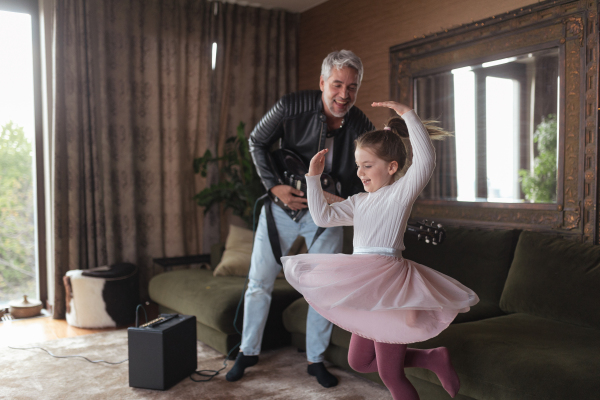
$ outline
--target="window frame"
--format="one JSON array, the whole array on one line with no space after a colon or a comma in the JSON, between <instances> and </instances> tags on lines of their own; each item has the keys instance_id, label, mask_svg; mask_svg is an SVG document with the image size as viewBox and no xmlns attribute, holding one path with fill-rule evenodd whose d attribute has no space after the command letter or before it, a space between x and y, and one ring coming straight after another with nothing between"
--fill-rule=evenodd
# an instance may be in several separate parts
<instances>
[{"instance_id":1,"label":"window frame","mask_svg":"<svg viewBox=\"0 0 600 400\"><path fill-rule=\"evenodd\" d=\"M47 306L48 292L46 241L46 227L44 169L44 150L43 130L41 60L41 46L39 4L37 0L0 0L0 11L23 13L31 15L32 35L32 45L34 104L34 113L35 139L34 143L35 163L35 175L34 194L36 201L35 211L36 237L37 290L37 296L44 306Z\"/></svg>"}]
</instances>

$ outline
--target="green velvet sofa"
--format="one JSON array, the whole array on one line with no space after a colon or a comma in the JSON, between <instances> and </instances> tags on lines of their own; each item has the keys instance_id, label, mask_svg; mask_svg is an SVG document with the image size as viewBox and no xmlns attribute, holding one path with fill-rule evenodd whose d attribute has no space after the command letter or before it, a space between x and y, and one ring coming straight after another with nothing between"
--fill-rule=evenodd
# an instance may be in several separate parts
<instances>
[{"instance_id":1,"label":"green velvet sofa","mask_svg":"<svg viewBox=\"0 0 600 400\"><path fill-rule=\"evenodd\" d=\"M235 358L241 338L238 332L242 330L243 318L243 305L240 301L246 281L246 277L232 276L213 276L213 271L206 269L181 269L183 270L170 271L154 276L149 283L149 297L158 305L160 313L176 313L196 316L197 326L197 338L225 355L230 354L231 359ZM277 279L273 289L271 306L263 337L263 349L282 347L291 343L290 333L283 327L282 316L283 310L302 295L289 285L285 279ZM215 245L211 250L211 264L213 268L218 264L224 249L224 245ZM238 305L240 307L237 320L235 318Z\"/></svg>"},{"instance_id":2,"label":"green velvet sofa","mask_svg":"<svg viewBox=\"0 0 600 400\"><path fill-rule=\"evenodd\" d=\"M490 231L447 228L447 241L440 246L434 247L406 236L404 256L454 277L477 292L481 301L467 313L459 315L450 327L431 340L410 345L417 348L448 347L461 381L461 389L455 399L517 400L521 399L566 400L600 399L600 246L586 245L544 234L514 230ZM283 321L286 328L291 333L293 346L304 349L307 303L300 297L284 311ZM407 368L406 373L417 389L422 400L449 398L434 374L425 369ZM347 361L350 334L335 326L325 358L340 367L350 370ZM378 374L364 374L369 379L382 383Z\"/></svg>"}]
</instances>

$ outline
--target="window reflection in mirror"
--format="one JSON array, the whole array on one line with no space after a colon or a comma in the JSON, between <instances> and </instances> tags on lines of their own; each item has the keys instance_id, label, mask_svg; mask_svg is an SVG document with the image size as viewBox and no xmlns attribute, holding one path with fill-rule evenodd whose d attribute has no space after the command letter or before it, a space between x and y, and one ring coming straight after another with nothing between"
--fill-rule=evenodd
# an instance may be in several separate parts
<instances>
[{"instance_id":1,"label":"window reflection in mirror","mask_svg":"<svg viewBox=\"0 0 600 400\"><path fill-rule=\"evenodd\" d=\"M557 47L419 77L414 79L415 107L422 119L438 119L443 127L454 133L454 138L436 143L437 165L429 185L422 193L421 198L466 201L556 203L558 121L559 89L559 56Z\"/></svg>"}]
</instances>

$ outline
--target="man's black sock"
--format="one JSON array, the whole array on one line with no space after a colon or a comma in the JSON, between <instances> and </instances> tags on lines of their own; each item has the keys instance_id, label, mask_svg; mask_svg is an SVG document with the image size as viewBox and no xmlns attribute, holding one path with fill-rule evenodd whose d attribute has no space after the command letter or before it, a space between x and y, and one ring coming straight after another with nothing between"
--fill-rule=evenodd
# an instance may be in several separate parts
<instances>
[{"instance_id":1,"label":"man's black sock","mask_svg":"<svg viewBox=\"0 0 600 400\"><path fill-rule=\"evenodd\" d=\"M237 356L235 363L231 370L226 374L226 380L232 382L241 379L244 373L245 368L256 365L258 361L258 356L246 356L241 353L240 352Z\"/></svg>"},{"instance_id":2,"label":"man's black sock","mask_svg":"<svg viewBox=\"0 0 600 400\"><path fill-rule=\"evenodd\" d=\"M327 370L324 365L323 362L308 364L307 370L308 374L312 376L316 376L317 380L323 387L328 388L336 386L338 383L338 379Z\"/></svg>"}]
</instances>

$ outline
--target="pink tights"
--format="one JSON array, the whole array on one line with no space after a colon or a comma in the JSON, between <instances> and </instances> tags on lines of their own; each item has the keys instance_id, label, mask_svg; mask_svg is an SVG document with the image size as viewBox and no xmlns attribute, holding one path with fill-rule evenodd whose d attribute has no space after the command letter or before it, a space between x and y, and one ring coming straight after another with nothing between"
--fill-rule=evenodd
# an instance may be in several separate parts
<instances>
[{"instance_id":1,"label":"pink tights","mask_svg":"<svg viewBox=\"0 0 600 400\"><path fill-rule=\"evenodd\" d=\"M460 384L458 377L450 362L448 351L445 347L425 350L417 349L408 349L406 344L392 344L377 342L352 334L348 358L350 366L355 370L362 373L378 372L381 378L395 400L419 400L418 393L404 374L404 368L413 367L426 368L436 373L446 391L453 397L458 391Z\"/></svg>"}]
</instances>

